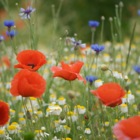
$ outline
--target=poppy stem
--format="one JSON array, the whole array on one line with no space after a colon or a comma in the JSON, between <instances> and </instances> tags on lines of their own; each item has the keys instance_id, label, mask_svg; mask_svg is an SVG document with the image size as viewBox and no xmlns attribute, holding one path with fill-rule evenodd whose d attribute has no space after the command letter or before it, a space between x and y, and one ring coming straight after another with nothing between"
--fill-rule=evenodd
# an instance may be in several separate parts
<instances>
[{"instance_id":1,"label":"poppy stem","mask_svg":"<svg viewBox=\"0 0 140 140\"><path fill-rule=\"evenodd\" d=\"M28 129L30 129L28 131L32 130L33 132L33 129L31 121L28 121L28 119L31 119L30 116L31 118L30 113L31 112L29 112L27 107L24 101L23 96L22 98L22 102L25 113L25 119L26 117L25 121L26 119L26 124L30 126Z\"/></svg>"},{"instance_id":2,"label":"poppy stem","mask_svg":"<svg viewBox=\"0 0 140 140\"><path fill-rule=\"evenodd\" d=\"M73 104L73 99L71 99L70 102L70 108L71 110L74 105ZM70 87L72 90L72 82L70 80Z\"/></svg>"},{"instance_id":3,"label":"poppy stem","mask_svg":"<svg viewBox=\"0 0 140 140\"><path fill-rule=\"evenodd\" d=\"M40 120L42 124L42 126L47 123L46 122L45 119L46 121L45 117L46 119L45 114L45 113L43 109L43 105L41 100L37 98L37 101L41 110L42 110L43 115L43 119L40 119Z\"/></svg>"},{"instance_id":4,"label":"poppy stem","mask_svg":"<svg viewBox=\"0 0 140 140\"><path fill-rule=\"evenodd\" d=\"M31 107L32 111L32 115L35 121L34 113L34 110L31 99L29 98L28 97Z\"/></svg>"}]
</instances>

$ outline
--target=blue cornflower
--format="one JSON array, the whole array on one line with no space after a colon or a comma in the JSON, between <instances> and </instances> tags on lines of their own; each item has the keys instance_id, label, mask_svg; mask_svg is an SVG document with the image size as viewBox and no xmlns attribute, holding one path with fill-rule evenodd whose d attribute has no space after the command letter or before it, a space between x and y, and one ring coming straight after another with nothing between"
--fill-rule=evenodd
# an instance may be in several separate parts
<instances>
[{"instance_id":1,"label":"blue cornflower","mask_svg":"<svg viewBox=\"0 0 140 140\"><path fill-rule=\"evenodd\" d=\"M9 29L16 24L15 23L13 20L5 20L4 23L4 25L8 27Z\"/></svg>"},{"instance_id":2,"label":"blue cornflower","mask_svg":"<svg viewBox=\"0 0 140 140\"><path fill-rule=\"evenodd\" d=\"M27 9L21 8L20 9L20 13L19 14L22 19L30 19L31 15L31 13L32 13L37 9L30 7L32 6L28 6Z\"/></svg>"},{"instance_id":3,"label":"blue cornflower","mask_svg":"<svg viewBox=\"0 0 140 140\"><path fill-rule=\"evenodd\" d=\"M140 73L140 66L137 65L133 67L134 71L138 73L139 75Z\"/></svg>"},{"instance_id":4,"label":"blue cornflower","mask_svg":"<svg viewBox=\"0 0 140 140\"><path fill-rule=\"evenodd\" d=\"M137 12L138 16L140 16L140 8Z\"/></svg>"},{"instance_id":5,"label":"blue cornflower","mask_svg":"<svg viewBox=\"0 0 140 140\"><path fill-rule=\"evenodd\" d=\"M98 53L99 55L99 52L103 51L105 47L97 44L92 44L91 47L91 49L95 51L97 55Z\"/></svg>"},{"instance_id":6,"label":"blue cornflower","mask_svg":"<svg viewBox=\"0 0 140 140\"><path fill-rule=\"evenodd\" d=\"M1 34L0 36L0 41L1 43L4 39L4 38Z\"/></svg>"},{"instance_id":7,"label":"blue cornflower","mask_svg":"<svg viewBox=\"0 0 140 140\"><path fill-rule=\"evenodd\" d=\"M88 81L91 85L95 80L99 79L95 76L90 75L86 76L86 81Z\"/></svg>"},{"instance_id":8,"label":"blue cornflower","mask_svg":"<svg viewBox=\"0 0 140 140\"><path fill-rule=\"evenodd\" d=\"M11 39L16 35L16 31L14 30L10 30L12 31L8 31L6 32L7 36L11 37Z\"/></svg>"},{"instance_id":9,"label":"blue cornflower","mask_svg":"<svg viewBox=\"0 0 140 140\"><path fill-rule=\"evenodd\" d=\"M99 22L98 21L90 20L88 23L88 24L90 27L95 28L99 26Z\"/></svg>"}]
</instances>

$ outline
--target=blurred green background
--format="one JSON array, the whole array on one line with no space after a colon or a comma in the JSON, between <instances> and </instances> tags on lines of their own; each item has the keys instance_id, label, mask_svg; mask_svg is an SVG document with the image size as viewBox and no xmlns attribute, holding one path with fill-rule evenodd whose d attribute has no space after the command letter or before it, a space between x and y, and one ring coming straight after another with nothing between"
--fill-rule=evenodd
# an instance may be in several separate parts
<instances>
[{"instance_id":1,"label":"blurred green background","mask_svg":"<svg viewBox=\"0 0 140 140\"><path fill-rule=\"evenodd\" d=\"M18 3L18 8L26 6L30 3L33 3L34 5L37 9L37 13L39 17L39 21L41 18L41 24L43 25L39 26L39 28L43 28L42 31L44 31L44 29L50 30L48 35L46 36L51 36L51 32L52 28L48 27L51 26L56 27L56 32L58 36L63 37L65 34L65 30L68 30L69 34L69 36L73 36L75 32L78 36L78 39L80 39L84 42L90 42L91 40L91 31L89 26L88 25L88 21L91 20L96 20L100 22L101 22L101 16L105 16L104 35L104 40L111 40L110 24L108 19L115 16L115 4L119 4L120 0L38 0L22 0L19 2L19 0L5 0L3 1L8 1L9 7L11 10L15 10L17 8L14 4ZM124 5L122 12L122 30L124 35L128 35L129 37L130 32L132 29L131 25L131 21L137 17L137 11L140 7L139 2L139 0L122 0L122 1ZM101 27L100 25L97 29L96 34L96 39L97 41L100 37ZM0 9L4 9L4 7L0 1ZM53 12L55 13L53 17ZM54 21L54 17L55 15L55 19ZM58 15L56 14L59 13Z\"/></svg>"}]
</instances>

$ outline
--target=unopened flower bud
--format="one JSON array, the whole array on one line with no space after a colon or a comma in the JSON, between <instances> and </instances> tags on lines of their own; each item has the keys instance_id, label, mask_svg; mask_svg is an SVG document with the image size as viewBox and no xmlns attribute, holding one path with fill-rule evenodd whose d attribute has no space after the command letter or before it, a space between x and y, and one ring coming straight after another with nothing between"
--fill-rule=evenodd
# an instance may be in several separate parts
<instances>
[{"instance_id":1,"label":"unopened flower bud","mask_svg":"<svg viewBox=\"0 0 140 140\"><path fill-rule=\"evenodd\" d=\"M118 8L118 5L115 5L116 8Z\"/></svg>"},{"instance_id":2,"label":"unopened flower bud","mask_svg":"<svg viewBox=\"0 0 140 140\"><path fill-rule=\"evenodd\" d=\"M101 70L103 71L107 71L109 69L107 65L103 64L101 66Z\"/></svg>"},{"instance_id":3,"label":"unopened flower bud","mask_svg":"<svg viewBox=\"0 0 140 140\"><path fill-rule=\"evenodd\" d=\"M120 0L119 6L122 7L124 6L123 2L121 1Z\"/></svg>"},{"instance_id":4,"label":"unopened flower bud","mask_svg":"<svg viewBox=\"0 0 140 140\"><path fill-rule=\"evenodd\" d=\"M128 76L126 74L124 77L125 82L126 81L128 80Z\"/></svg>"},{"instance_id":5,"label":"unopened flower bud","mask_svg":"<svg viewBox=\"0 0 140 140\"><path fill-rule=\"evenodd\" d=\"M104 16L103 16L101 16L101 20L103 20L104 22L105 18Z\"/></svg>"},{"instance_id":6,"label":"unopened flower bud","mask_svg":"<svg viewBox=\"0 0 140 140\"><path fill-rule=\"evenodd\" d=\"M112 22L113 20L113 18L111 17L109 17L109 21Z\"/></svg>"},{"instance_id":7,"label":"unopened flower bud","mask_svg":"<svg viewBox=\"0 0 140 140\"><path fill-rule=\"evenodd\" d=\"M75 32L74 34L75 38L77 35Z\"/></svg>"},{"instance_id":8,"label":"unopened flower bud","mask_svg":"<svg viewBox=\"0 0 140 140\"><path fill-rule=\"evenodd\" d=\"M42 131L45 131L46 129L43 125L41 128Z\"/></svg>"}]
</instances>

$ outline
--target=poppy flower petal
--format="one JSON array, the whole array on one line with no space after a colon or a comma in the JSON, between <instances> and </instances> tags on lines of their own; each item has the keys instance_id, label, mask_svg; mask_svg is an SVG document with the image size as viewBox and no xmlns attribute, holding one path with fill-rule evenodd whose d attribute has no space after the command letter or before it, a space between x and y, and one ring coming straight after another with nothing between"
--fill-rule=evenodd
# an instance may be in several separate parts
<instances>
[{"instance_id":1,"label":"poppy flower petal","mask_svg":"<svg viewBox=\"0 0 140 140\"><path fill-rule=\"evenodd\" d=\"M16 64L15 66L14 64L14 68L24 68L22 64Z\"/></svg>"},{"instance_id":2,"label":"poppy flower petal","mask_svg":"<svg viewBox=\"0 0 140 140\"><path fill-rule=\"evenodd\" d=\"M62 71L58 71L54 73L53 77L62 77L63 79L71 81L71 80L75 80L77 77L78 76L74 73L71 73L71 72L64 70L60 70Z\"/></svg>"},{"instance_id":3,"label":"poppy flower petal","mask_svg":"<svg viewBox=\"0 0 140 140\"><path fill-rule=\"evenodd\" d=\"M13 96L18 96L19 95L18 90L18 86L19 78L18 78L20 75L20 73L17 73L14 77L14 78L11 83L11 85L10 92L11 92Z\"/></svg>"},{"instance_id":4,"label":"poppy flower petal","mask_svg":"<svg viewBox=\"0 0 140 140\"><path fill-rule=\"evenodd\" d=\"M62 68L56 66L52 66L54 67L51 67L51 71L54 73L58 71L62 70Z\"/></svg>"},{"instance_id":5,"label":"poppy flower petal","mask_svg":"<svg viewBox=\"0 0 140 140\"><path fill-rule=\"evenodd\" d=\"M9 107L7 103L3 101L0 100L0 126L4 126L9 120Z\"/></svg>"},{"instance_id":6,"label":"poppy flower petal","mask_svg":"<svg viewBox=\"0 0 140 140\"><path fill-rule=\"evenodd\" d=\"M40 67L41 66L37 66L33 68L31 67L33 66L29 66L21 64L18 64L14 65L14 69L15 68L27 69L31 71L35 71L39 69Z\"/></svg>"},{"instance_id":7,"label":"poppy flower petal","mask_svg":"<svg viewBox=\"0 0 140 140\"><path fill-rule=\"evenodd\" d=\"M115 83L108 83L101 85L98 89L94 90L91 90L91 93L98 97L102 102L104 104L107 106L114 107L121 104L122 102L121 98L125 95L125 91L123 90L119 84Z\"/></svg>"},{"instance_id":8,"label":"poppy flower petal","mask_svg":"<svg viewBox=\"0 0 140 140\"><path fill-rule=\"evenodd\" d=\"M96 96L97 96L97 94L96 90L90 90L90 92Z\"/></svg>"},{"instance_id":9,"label":"poppy flower petal","mask_svg":"<svg viewBox=\"0 0 140 140\"><path fill-rule=\"evenodd\" d=\"M122 120L116 124L115 125L113 128L113 132L117 138L119 140L127 139L140 140L140 132L139 134L140 130L140 116L135 116L131 117L127 119Z\"/></svg>"},{"instance_id":10,"label":"poppy flower petal","mask_svg":"<svg viewBox=\"0 0 140 140\"><path fill-rule=\"evenodd\" d=\"M79 80L84 82L84 84L86 84L86 80L81 76L82 75L76 74L78 79Z\"/></svg>"},{"instance_id":11,"label":"poppy flower petal","mask_svg":"<svg viewBox=\"0 0 140 140\"><path fill-rule=\"evenodd\" d=\"M81 68L83 64L83 62L78 61L73 64L69 64L69 65L63 62L61 62L62 67L61 65L61 67L53 66L51 69L51 70L54 74L53 77L60 77L66 80L67 80L71 81L76 79L77 77L79 81L80 80L84 81L85 84L86 82L79 74Z\"/></svg>"},{"instance_id":12,"label":"poppy flower petal","mask_svg":"<svg viewBox=\"0 0 140 140\"><path fill-rule=\"evenodd\" d=\"M77 61L77 62L73 64L71 69L72 69L73 72L78 73L79 73L84 63L80 61Z\"/></svg>"},{"instance_id":13,"label":"poppy flower petal","mask_svg":"<svg viewBox=\"0 0 140 140\"><path fill-rule=\"evenodd\" d=\"M102 99L103 102L109 104L111 104L109 103L118 99L122 98L121 93L117 92L119 91L115 89L108 89L110 90L107 89L103 89L98 91L97 89L97 96L101 99ZM110 94L111 93L113 94Z\"/></svg>"},{"instance_id":14,"label":"poppy flower petal","mask_svg":"<svg viewBox=\"0 0 140 140\"><path fill-rule=\"evenodd\" d=\"M26 69L22 69L24 70L19 71L14 77L11 83L11 87L10 91L13 96L17 96L20 95L24 97L41 97L45 90L46 86L46 82L43 78L43 77L38 74L38 73L30 71Z\"/></svg>"},{"instance_id":15,"label":"poppy flower petal","mask_svg":"<svg viewBox=\"0 0 140 140\"><path fill-rule=\"evenodd\" d=\"M38 70L39 68L47 62L46 59L45 55L40 52L36 50L24 50L22 51L18 54L16 59L18 60L19 64L15 65L15 68L21 68L28 69L34 71Z\"/></svg>"},{"instance_id":16,"label":"poppy flower petal","mask_svg":"<svg viewBox=\"0 0 140 140\"><path fill-rule=\"evenodd\" d=\"M42 93L42 90L44 91L45 86L43 89L41 88L36 87L38 86L32 86L32 85L28 83L26 79L23 79L21 83L19 84L20 88L21 86L23 87L21 88L20 89L20 95L24 97L40 97Z\"/></svg>"},{"instance_id":17,"label":"poppy flower petal","mask_svg":"<svg viewBox=\"0 0 140 140\"><path fill-rule=\"evenodd\" d=\"M62 69L69 71L71 71L71 67L67 64L63 62L61 62Z\"/></svg>"}]
</instances>

